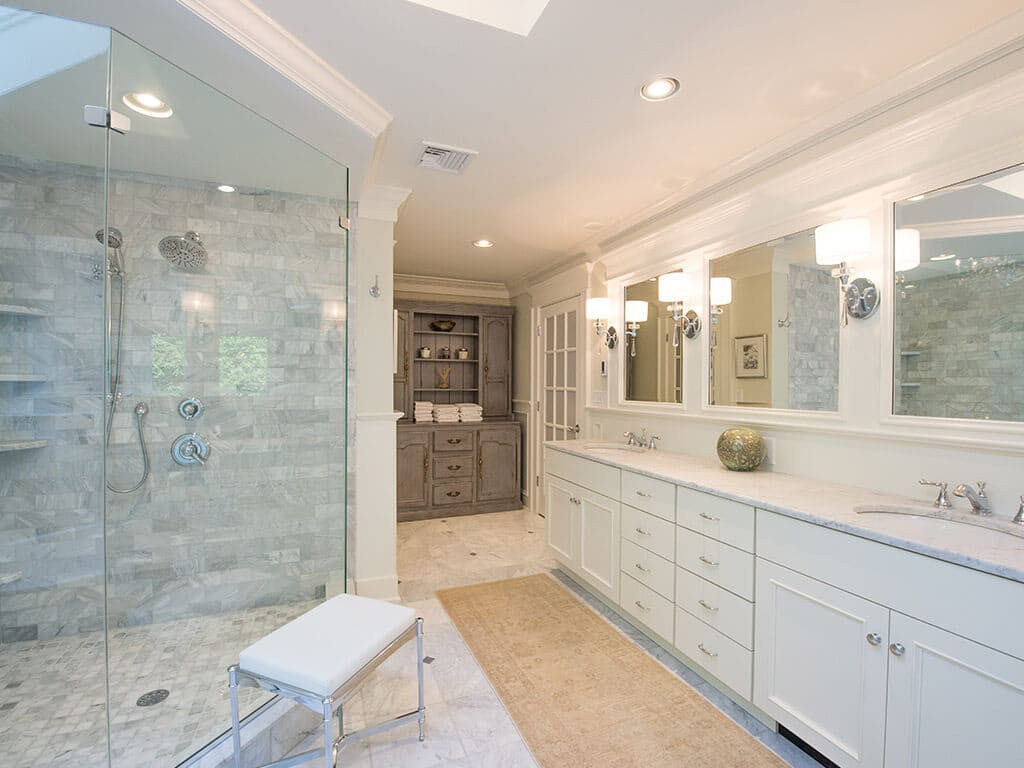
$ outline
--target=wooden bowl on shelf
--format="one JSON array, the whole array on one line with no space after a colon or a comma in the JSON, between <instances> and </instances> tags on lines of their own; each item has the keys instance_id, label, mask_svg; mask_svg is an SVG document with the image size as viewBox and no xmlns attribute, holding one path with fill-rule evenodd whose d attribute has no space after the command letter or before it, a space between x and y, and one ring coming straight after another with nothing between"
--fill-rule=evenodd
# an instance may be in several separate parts
<instances>
[{"instance_id":1,"label":"wooden bowl on shelf","mask_svg":"<svg viewBox=\"0 0 1024 768\"><path fill-rule=\"evenodd\" d=\"M430 323L430 326L433 330L441 332L450 332L454 329L456 322L452 320L435 320Z\"/></svg>"}]
</instances>

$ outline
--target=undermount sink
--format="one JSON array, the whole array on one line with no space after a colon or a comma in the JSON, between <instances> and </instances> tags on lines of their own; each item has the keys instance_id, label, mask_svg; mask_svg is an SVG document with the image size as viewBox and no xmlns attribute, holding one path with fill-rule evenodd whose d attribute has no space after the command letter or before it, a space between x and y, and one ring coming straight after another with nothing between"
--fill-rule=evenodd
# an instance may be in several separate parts
<instances>
[{"instance_id":1,"label":"undermount sink","mask_svg":"<svg viewBox=\"0 0 1024 768\"><path fill-rule=\"evenodd\" d=\"M899 515L920 520L930 525L934 523L950 523L986 529L1024 539L1024 526L1015 524L1004 518L977 515L950 510L932 509L916 506L864 505L855 507L856 514L884 514Z\"/></svg>"},{"instance_id":2,"label":"undermount sink","mask_svg":"<svg viewBox=\"0 0 1024 768\"><path fill-rule=\"evenodd\" d=\"M645 449L639 447L613 443L582 443L580 447L589 453L609 455L619 453L635 454L636 453L644 453Z\"/></svg>"}]
</instances>

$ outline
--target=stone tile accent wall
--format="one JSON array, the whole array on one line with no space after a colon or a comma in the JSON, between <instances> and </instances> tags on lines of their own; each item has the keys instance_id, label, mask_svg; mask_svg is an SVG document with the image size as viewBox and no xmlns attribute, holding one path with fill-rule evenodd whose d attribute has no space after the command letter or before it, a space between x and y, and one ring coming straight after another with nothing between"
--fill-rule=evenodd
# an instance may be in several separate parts
<instances>
[{"instance_id":1,"label":"stone tile accent wall","mask_svg":"<svg viewBox=\"0 0 1024 768\"><path fill-rule=\"evenodd\" d=\"M789 269L789 299L788 308L791 325L789 329L789 408L816 411L838 411L839 367L839 327L837 322L838 304L836 281L826 271L790 264Z\"/></svg>"},{"instance_id":2,"label":"stone tile accent wall","mask_svg":"<svg viewBox=\"0 0 1024 768\"><path fill-rule=\"evenodd\" d=\"M344 590L346 487L346 235L336 227L343 203L253 189L220 194L212 184L111 172L109 222L123 232L127 279L121 402L114 420L106 478L118 488L134 485L143 469L131 409L142 400L150 406L144 430L151 461L151 477L138 493L107 494L106 529L109 623L117 627L323 597ZM0 624L15 634L42 638L102 627L102 423L103 358L102 285L91 272L103 257L92 234L102 226L102 178L99 172L70 166L23 165L0 161L0 293L54 312L41 320L0 320L5 341L34 321L41 327L19 340L18 360L0 360L0 366L23 362L60 375L45 385L0 385L0 430L20 437L51 436L48 447L0 458L0 571L23 571L23 579L0 589ZM197 230L210 253L205 268L193 275L171 266L157 251L160 238ZM169 456L174 437L195 430L207 438L213 449L206 467L179 467ZM200 397L206 409L195 421L185 421L176 410L184 396ZM110 298L116 327L118 284L114 279Z\"/></svg>"},{"instance_id":3,"label":"stone tile accent wall","mask_svg":"<svg viewBox=\"0 0 1024 768\"><path fill-rule=\"evenodd\" d=\"M1024 308L1020 292L1024 286L1024 267L1019 262L961 274L914 281L915 287L904 289L897 301L896 310L895 412L904 415L1020 421L1024 419Z\"/></svg>"}]
</instances>

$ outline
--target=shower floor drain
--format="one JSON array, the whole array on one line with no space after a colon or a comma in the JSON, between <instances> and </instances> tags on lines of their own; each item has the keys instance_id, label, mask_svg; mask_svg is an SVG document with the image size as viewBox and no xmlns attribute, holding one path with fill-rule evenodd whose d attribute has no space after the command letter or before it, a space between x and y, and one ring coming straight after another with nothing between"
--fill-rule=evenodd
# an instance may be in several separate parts
<instances>
[{"instance_id":1,"label":"shower floor drain","mask_svg":"<svg viewBox=\"0 0 1024 768\"><path fill-rule=\"evenodd\" d=\"M138 698L136 705L140 707L146 707L153 706L162 702L167 699L169 695L169 691L165 689L158 689L146 693Z\"/></svg>"}]
</instances>

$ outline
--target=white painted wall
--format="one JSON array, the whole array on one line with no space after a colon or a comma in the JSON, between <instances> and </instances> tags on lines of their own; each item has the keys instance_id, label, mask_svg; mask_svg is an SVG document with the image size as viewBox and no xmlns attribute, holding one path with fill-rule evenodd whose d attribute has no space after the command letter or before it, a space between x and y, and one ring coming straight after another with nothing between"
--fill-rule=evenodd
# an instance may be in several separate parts
<instances>
[{"instance_id":1,"label":"white painted wall","mask_svg":"<svg viewBox=\"0 0 1024 768\"><path fill-rule=\"evenodd\" d=\"M865 321L853 321L841 333L841 392L839 413L825 414L707 406L707 327L686 348L683 405L623 403L621 348L610 353L595 343L589 364L587 434L615 440L624 430L644 428L661 435L664 450L714 457L717 436L726 426L751 424L774 440L773 470L924 498L933 495L916 484L921 476L955 483L988 480L996 514L1011 516L1024 489L1024 425L891 416L891 290L882 276L891 268L891 206L894 201L1024 161L1024 57L1019 52L1001 57L938 89L922 89L919 98L890 112L852 121L844 132L683 209L655 224L637 227L634 236L603 255L589 276L589 295L608 295L620 301L626 284L682 266L706 286L709 259L845 216L869 216L873 231L873 254L860 272L879 281L883 291L883 311ZM579 284L578 266L545 283ZM606 381L597 374L600 354L607 355L611 367ZM707 318L706 291L694 303L703 320ZM611 324L621 327L621 305ZM603 268L605 281L592 279Z\"/></svg>"}]
</instances>

